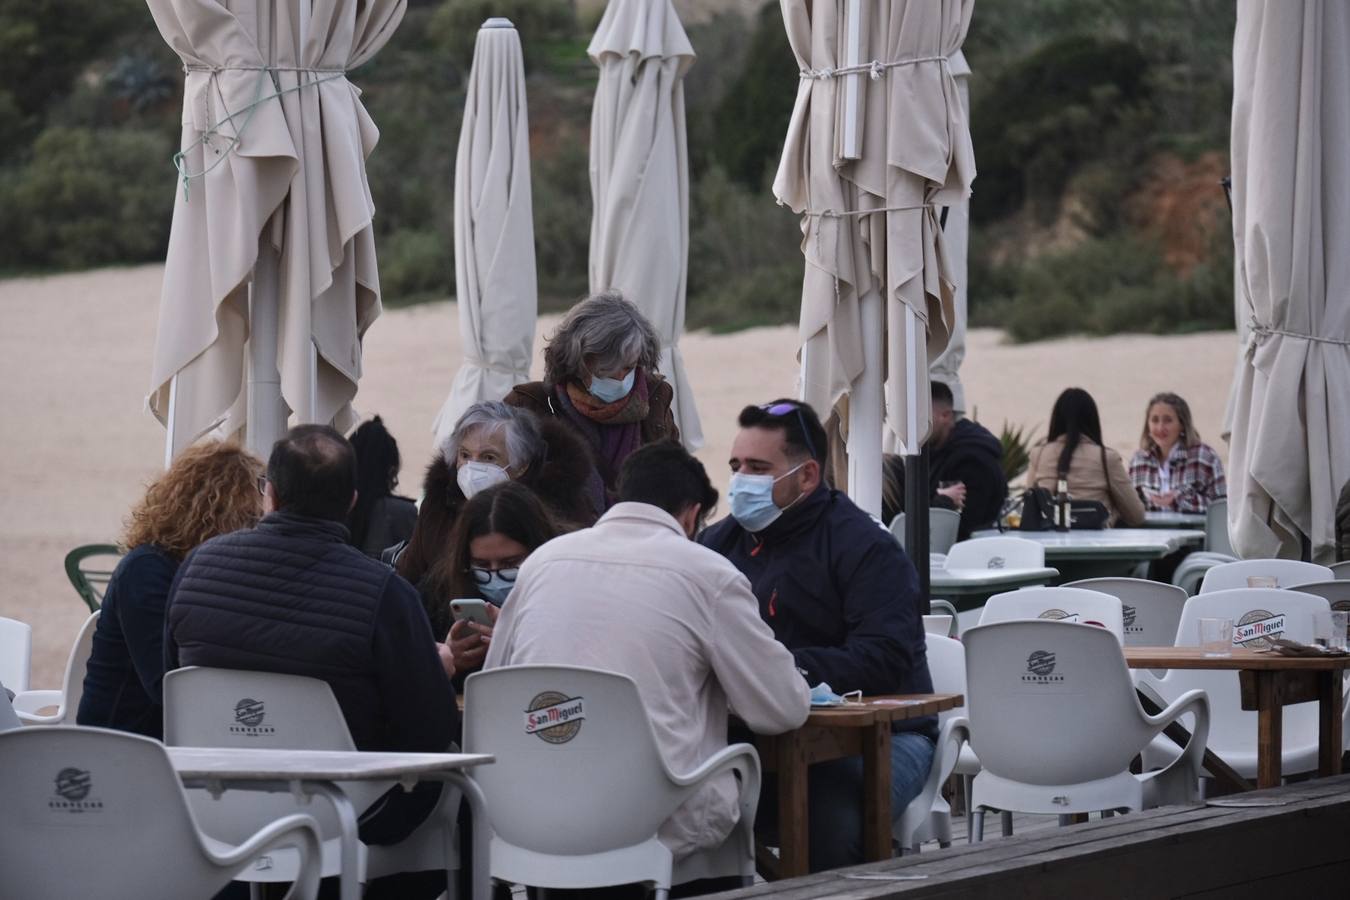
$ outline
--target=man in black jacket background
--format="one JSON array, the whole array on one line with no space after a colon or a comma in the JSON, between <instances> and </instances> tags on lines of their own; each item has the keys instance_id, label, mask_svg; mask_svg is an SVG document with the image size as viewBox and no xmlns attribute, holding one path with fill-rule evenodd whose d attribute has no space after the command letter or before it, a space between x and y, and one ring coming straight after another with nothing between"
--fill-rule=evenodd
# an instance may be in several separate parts
<instances>
[{"instance_id":1,"label":"man in black jacket background","mask_svg":"<svg viewBox=\"0 0 1350 900\"><path fill-rule=\"evenodd\" d=\"M350 442L330 427L308 425L296 427L273 447L267 469L263 518L256 527L210 539L187 556L169 593L165 643L166 671L187 665L285 673L322 679L330 684L358 750L444 752L459 735L460 719L452 686L453 662L447 647L437 643L416 590L391 569L350 545L345 521L356 499L356 461ZM440 783L426 782L409 793L396 786L360 818L360 838L365 843L394 844L408 836L429 814L439 798ZM410 895L406 882L397 893Z\"/></svg>"},{"instance_id":2,"label":"man in black jacket background","mask_svg":"<svg viewBox=\"0 0 1350 900\"><path fill-rule=\"evenodd\" d=\"M787 399L743 409L730 461L732 473L729 496L732 515L703 531L699 542L725 555L749 580L764 619L793 656L810 685L826 682L838 695L860 689L865 695L931 692L915 570L893 537L844 495L821 482L827 454L826 435L815 412L806 404ZM861 862L862 757L811 766L808 782L810 865L813 872ZM897 819L926 780L934 753L935 717L904 722L892 737L892 813ZM776 793L768 780L761 796L759 823L772 822Z\"/></svg>"}]
</instances>

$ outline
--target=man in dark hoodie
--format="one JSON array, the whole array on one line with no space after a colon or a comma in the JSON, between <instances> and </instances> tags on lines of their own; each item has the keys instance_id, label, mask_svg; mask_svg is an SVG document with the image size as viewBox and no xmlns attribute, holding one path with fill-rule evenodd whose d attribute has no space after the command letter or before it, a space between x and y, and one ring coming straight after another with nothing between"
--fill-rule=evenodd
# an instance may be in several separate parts
<instances>
[{"instance_id":1,"label":"man in dark hoodie","mask_svg":"<svg viewBox=\"0 0 1350 900\"><path fill-rule=\"evenodd\" d=\"M943 382L933 381L931 385L932 427L928 443L930 453L929 472L936 505L951 505L962 513L957 539L966 540L976 530L995 523L1008 494L1007 484L1002 465L1002 445L998 438L981 425L969 419L957 417L951 389ZM943 482L957 484L942 488Z\"/></svg>"}]
</instances>

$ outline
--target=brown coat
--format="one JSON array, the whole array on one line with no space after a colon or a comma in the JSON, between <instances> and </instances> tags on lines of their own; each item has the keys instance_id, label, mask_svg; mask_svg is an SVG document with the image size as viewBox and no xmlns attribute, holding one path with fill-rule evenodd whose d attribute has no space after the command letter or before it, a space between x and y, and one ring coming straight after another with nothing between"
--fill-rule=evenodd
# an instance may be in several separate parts
<instances>
[{"instance_id":1,"label":"brown coat","mask_svg":"<svg viewBox=\"0 0 1350 900\"><path fill-rule=\"evenodd\" d=\"M1104 448L1084 436L1074 452L1067 475L1069 492L1075 500L1094 500L1102 502L1110 513L1110 525L1138 526L1143 524L1145 508L1129 477L1121 456L1115 450ZM1043 487L1053 492L1056 488L1058 463L1064 444L1062 437L1053 442L1038 444L1032 451L1028 482L1030 486Z\"/></svg>"}]
</instances>

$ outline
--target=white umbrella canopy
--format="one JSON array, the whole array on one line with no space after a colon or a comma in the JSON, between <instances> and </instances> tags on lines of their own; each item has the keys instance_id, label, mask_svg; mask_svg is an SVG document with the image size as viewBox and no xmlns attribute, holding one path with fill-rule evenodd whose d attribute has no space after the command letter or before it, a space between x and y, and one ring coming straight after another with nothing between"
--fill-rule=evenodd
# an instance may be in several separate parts
<instances>
[{"instance_id":1,"label":"white umbrella canopy","mask_svg":"<svg viewBox=\"0 0 1350 900\"><path fill-rule=\"evenodd\" d=\"M954 319L952 279L946 267L937 207L955 204L968 196L975 171L968 126L950 63L966 35L974 0L874 4L851 0L812 4L806 0L781 0L788 36L803 74L773 190L779 201L802 215L803 251L806 260L800 329L804 399L823 411L835 405L847 410L851 492L863 508L879 512L882 390L887 420L908 454L918 453L929 427L928 365L946 346Z\"/></svg>"},{"instance_id":2,"label":"white umbrella canopy","mask_svg":"<svg viewBox=\"0 0 1350 900\"><path fill-rule=\"evenodd\" d=\"M968 409L960 376L960 368L966 353L966 336L968 321L968 266L970 201L966 198L949 207L942 228L949 268L955 282L953 303L954 322L946 349L929 363L931 379L947 384L953 392L955 410L964 413ZM951 69L956 81L967 123L970 119L969 79L971 70L962 52L958 51L951 59Z\"/></svg>"},{"instance_id":3,"label":"white umbrella canopy","mask_svg":"<svg viewBox=\"0 0 1350 900\"><path fill-rule=\"evenodd\" d=\"M591 291L617 289L638 306L656 329L661 343L660 370L674 388L674 416L684 444L693 451L703 444L702 430L678 342L684 328L688 253L688 161L683 79L696 56L670 0L611 0L587 50L600 72L592 113L590 171L593 202L589 273Z\"/></svg>"},{"instance_id":4,"label":"white umbrella canopy","mask_svg":"<svg viewBox=\"0 0 1350 900\"><path fill-rule=\"evenodd\" d=\"M1231 144L1236 268L1245 335L1229 405L1229 529L1234 547L1243 557L1300 557L1304 538L1309 538L1314 561L1335 560L1334 508L1340 489L1350 477L1350 254L1350 155L1350 54L1350 6L1335 2L1278 3L1243 0L1239 3L1234 48L1234 97Z\"/></svg>"},{"instance_id":5,"label":"white umbrella canopy","mask_svg":"<svg viewBox=\"0 0 1350 900\"><path fill-rule=\"evenodd\" d=\"M477 36L456 160L454 212L457 307L465 360L433 425L439 445L470 404L504 398L517 383L528 382L538 309L525 78L519 34L507 19L493 18L484 23Z\"/></svg>"},{"instance_id":6,"label":"white umbrella canopy","mask_svg":"<svg viewBox=\"0 0 1350 900\"><path fill-rule=\"evenodd\" d=\"M181 159L182 186L176 198L154 356L149 409L170 427L169 448L181 448L210 430L229 437L243 433L250 392L245 389L245 343L266 342L263 358L276 359L276 371L249 380L279 382L280 398L299 420L349 427L356 420L351 405L361 373L361 337L381 310L372 226L374 208L363 165L379 135L345 73L370 59L389 38L403 17L406 0L284 0L147 0L157 26L186 69ZM259 314L248 302L251 280L255 308L262 301L275 328L254 326Z\"/></svg>"}]
</instances>

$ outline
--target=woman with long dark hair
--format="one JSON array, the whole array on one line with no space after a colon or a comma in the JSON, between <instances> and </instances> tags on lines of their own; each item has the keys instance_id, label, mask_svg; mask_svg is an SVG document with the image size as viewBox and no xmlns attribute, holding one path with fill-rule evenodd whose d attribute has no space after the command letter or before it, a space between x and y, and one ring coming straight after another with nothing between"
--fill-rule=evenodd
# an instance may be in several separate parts
<instances>
[{"instance_id":1,"label":"woman with long dark hair","mask_svg":"<svg viewBox=\"0 0 1350 900\"><path fill-rule=\"evenodd\" d=\"M351 543L368 555L378 557L385 548L405 540L411 535L417 516L416 506L411 499L395 495L401 463L397 442L384 426L381 417L377 415L357 428L350 438L357 460L357 501L349 516Z\"/></svg>"},{"instance_id":2,"label":"woman with long dark hair","mask_svg":"<svg viewBox=\"0 0 1350 900\"><path fill-rule=\"evenodd\" d=\"M491 627L463 621L451 623L450 602L455 599L480 598L487 601L490 617L506 602L521 564L534 550L560 533L548 510L535 493L518 482L504 482L476 494L466 502L452 530L447 548L419 586L436 637L448 634L458 676L481 667L492 632Z\"/></svg>"},{"instance_id":3,"label":"woman with long dark hair","mask_svg":"<svg viewBox=\"0 0 1350 900\"><path fill-rule=\"evenodd\" d=\"M1032 449L1029 485L1055 491L1059 480L1067 480L1069 493L1077 500L1095 500L1104 503L1110 517L1110 524L1141 525L1144 520L1144 505L1132 484L1119 453L1105 446L1097 405L1089 393L1081 388L1069 388L1062 392L1053 407L1046 441Z\"/></svg>"}]
</instances>

